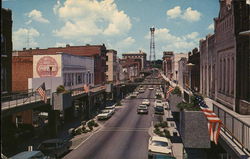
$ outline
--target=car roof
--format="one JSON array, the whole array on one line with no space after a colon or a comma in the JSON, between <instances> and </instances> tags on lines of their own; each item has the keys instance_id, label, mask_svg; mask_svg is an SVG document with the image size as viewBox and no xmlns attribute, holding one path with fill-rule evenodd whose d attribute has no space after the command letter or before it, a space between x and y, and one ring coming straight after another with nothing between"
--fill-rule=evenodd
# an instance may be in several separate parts
<instances>
[{"instance_id":1,"label":"car roof","mask_svg":"<svg viewBox=\"0 0 250 159\"><path fill-rule=\"evenodd\" d=\"M56 138L55 139L51 139L43 141L42 143L54 143L61 142L63 140Z\"/></svg>"},{"instance_id":2,"label":"car roof","mask_svg":"<svg viewBox=\"0 0 250 159\"><path fill-rule=\"evenodd\" d=\"M42 152L40 151L25 151L20 153L19 153L11 157L11 159L29 159L29 158L34 156L35 155L40 154L38 153L42 154Z\"/></svg>"},{"instance_id":3,"label":"car roof","mask_svg":"<svg viewBox=\"0 0 250 159\"><path fill-rule=\"evenodd\" d=\"M152 139L153 141L157 141L168 142L169 144L169 139L165 138L166 137L153 136Z\"/></svg>"}]
</instances>

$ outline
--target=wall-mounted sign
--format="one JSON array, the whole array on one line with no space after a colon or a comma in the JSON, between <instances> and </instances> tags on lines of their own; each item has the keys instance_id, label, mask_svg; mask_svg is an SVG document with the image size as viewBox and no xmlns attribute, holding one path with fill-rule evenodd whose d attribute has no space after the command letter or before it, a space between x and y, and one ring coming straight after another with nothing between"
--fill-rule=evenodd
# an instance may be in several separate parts
<instances>
[{"instance_id":1,"label":"wall-mounted sign","mask_svg":"<svg viewBox=\"0 0 250 159\"><path fill-rule=\"evenodd\" d=\"M37 74L41 77L57 76L58 70L58 64L57 62L53 57L49 56L45 56L41 58L40 58L38 62L37 61L36 70Z\"/></svg>"}]
</instances>

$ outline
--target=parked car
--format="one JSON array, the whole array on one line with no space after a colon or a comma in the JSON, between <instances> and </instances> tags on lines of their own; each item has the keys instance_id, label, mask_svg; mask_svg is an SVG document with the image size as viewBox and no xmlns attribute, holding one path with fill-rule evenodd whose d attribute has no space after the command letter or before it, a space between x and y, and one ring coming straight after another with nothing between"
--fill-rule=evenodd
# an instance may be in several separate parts
<instances>
[{"instance_id":1,"label":"parked car","mask_svg":"<svg viewBox=\"0 0 250 159\"><path fill-rule=\"evenodd\" d=\"M115 106L108 106L107 108L106 106L104 110L109 110L111 113L112 116L115 112Z\"/></svg>"},{"instance_id":2,"label":"parked car","mask_svg":"<svg viewBox=\"0 0 250 159\"><path fill-rule=\"evenodd\" d=\"M164 114L164 107L159 105L158 105L154 107L155 114L165 115Z\"/></svg>"},{"instance_id":3,"label":"parked car","mask_svg":"<svg viewBox=\"0 0 250 159\"><path fill-rule=\"evenodd\" d=\"M145 105L139 105L137 108L137 114L141 114L140 113L144 114L148 114L148 107Z\"/></svg>"},{"instance_id":4,"label":"parked car","mask_svg":"<svg viewBox=\"0 0 250 159\"><path fill-rule=\"evenodd\" d=\"M100 120L104 120L110 118L112 116L112 112L111 111L106 109L107 110L103 109L105 110L102 110L100 114L97 115L97 119Z\"/></svg>"},{"instance_id":5,"label":"parked car","mask_svg":"<svg viewBox=\"0 0 250 159\"><path fill-rule=\"evenodd\" d=\"M161 100L155 100L155 106L163 106L163 104Z\"/></svg>"},{"instance_id":6,"label":"parked car","mask_svg":"<svg viewBox=\"0 0 250 159\"><path fill-rule=\"evenodd\" d=\"M170 140L164 137L154 136L149 138L148 151L148 158L152 159L161 158L173 158L172 148Z\"/></svg>"},{"instance_id":7,"label":"parked car","mask_svg":"<svg viewBox=\"0 0 250 159\"><path fill-rule=\"evenodd\" d=\"M140 88L139 91L139 93L144 93L145 92L144 88Z\"/></svg>"},{"instance_id":8,"label":"parked car","mask_svg":"<svg viewBox=\"0 0 250 159\"><path fill-rule=\"evenodd\" d=\"M142 102L143 105L145 105L149 106L150 105L150 101L148 99L144 99Z\"/></svg>"},{"instance_id":9,"label":"parked car","mask_svg":"<svg viewBox=\"0 0 250 159\"><path fill-rule=\"evenodd\" d=\"M72 145L71 141L59 139L60 138L54 138L56 139L51 139L44 141L38 146L38 150L42 151L44 154L49 156L57 158L68 152L71 145Z\"/></svg>"},{"instance_id":10,"label":"parked car","mask_svg":"<svg viewBox=\"0 0 250 159\"><path fill-rule=\"evenodd\" d=\"M45 156L41 151L25 151L20 153L19 153L9 158L10 159L50 159L50 158L49 156ZM6 157L1 155L1 158L4 159L9 159Z\"/></svg>"},{"instance_id":11,"label":"parked car","mask_svg":"<svg viewBox=\"0 0 250 159\"><path fill-rule=\"evenodd\" d=\"M130 98L136 98L138 94L136 93L132 93L130 96Z\"/></svg>"},{"instance_id":12,"label":"parked car","mask_svg":"<svg viewBox=\"0 0 250 159\"><path fill-rule=\"evenodd\" d=\"M150 90L154 90L154 88L152 87L147 88Z\"/></svg>"}]
</instances>

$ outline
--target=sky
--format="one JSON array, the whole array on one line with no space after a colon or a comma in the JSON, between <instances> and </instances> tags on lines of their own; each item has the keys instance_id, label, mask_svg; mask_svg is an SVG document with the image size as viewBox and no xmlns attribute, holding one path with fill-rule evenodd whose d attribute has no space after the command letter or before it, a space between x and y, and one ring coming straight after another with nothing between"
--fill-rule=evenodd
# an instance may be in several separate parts
<instances>
[{"instance_id":1,"label":"sky","mask_svg":"<svg viewBox=\"0 0 250 159\"><path fill-rule=\"evenodd\" d=\"M156 59L161 59L164 51L172 51L176 53L186 53L199 46L199 40L203 38L208 34L213 34L214 31L213 18L217 17L219 12L219 0L127 0L2 0L2 7L12 9L12 14L13 26L12 30L13 50L21 50L24 48L35 48L62 47L68 44L75 46L90 44L95 45L105 44L106 48L117 50L119 57L122 53L131 52L137 52L141 50L147 53L147 58L149 58L150 46L150 27L155 27L155 47Z\"/></svg>"}]
</instances>

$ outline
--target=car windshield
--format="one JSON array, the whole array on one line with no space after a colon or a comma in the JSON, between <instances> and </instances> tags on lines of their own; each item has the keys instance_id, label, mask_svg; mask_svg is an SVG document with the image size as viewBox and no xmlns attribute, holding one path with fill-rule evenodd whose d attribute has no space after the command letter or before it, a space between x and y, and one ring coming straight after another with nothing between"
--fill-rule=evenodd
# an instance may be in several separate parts
<instances>
[{"instance_id":1,"label":"car windshield","mask_svg":"<svg viewBox=\"0 0 250 159\"><path fill-rule=\"evenodd\" d=\"M156 103L163 103L160 101L156 101Z\"/></svg>"},{"instance_id":2,"label":"car windshield","mask_svg":"<svg viewBox=\"0 0 250 159\"><path fill-rule=\"evenodd\" d=\"M141 105L140 104L139 109L147 109L147 106Z\"/></svg>"},{"instance_id":3,"label":"car windshield","mask_svg":"<svg viewBox=\"0 0 250 159\"><path fill-rule=\"evenodd\" d=\"M103 110L100 112L105 113L109 113L109 110Z\"/></svg>"},{"instance_id":4,"label":"car windshield","mask_svg":"<svg viewBox=\"0 0 250 159\"><path fill-rule=\"evenodd\" d=\"M163 107L161 106L157 106L156 105L155 110L162 111L163 111Z\"/></svg>"},{"instance_id":5,"label":"car windshield","mask_svg":"<svg viewBox=\"0 0 250 159\"><path fill-rule=\"evenodd\" d=\"M168 143L167 142L159 141L152 141L152 145L155 146L167 147L168 145Z\"/></svg>"}]
</instances>

